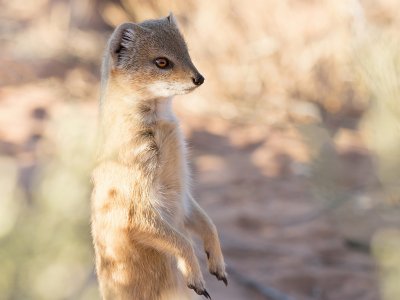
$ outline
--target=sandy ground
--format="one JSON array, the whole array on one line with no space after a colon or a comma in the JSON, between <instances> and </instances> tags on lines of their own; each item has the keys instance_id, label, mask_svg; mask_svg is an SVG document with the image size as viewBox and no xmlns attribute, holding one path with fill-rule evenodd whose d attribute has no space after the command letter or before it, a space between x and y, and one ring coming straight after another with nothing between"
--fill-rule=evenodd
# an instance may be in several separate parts
<instances>
[{"instance_id":1,"label":"sandy ground","mask_svg":"<svg viewBox=\"0 0 400 300\"><path fill-rule=\"evenodd\" d=\"M332 221L326 215L313 219L301 218L316 210L316 205L308 190L309 183L304 176L292 174L291 167L292 163L288 158L279 160L278 167L280 171L276 176L264 176L261 169L255 165L251 159L257 151L269 143L273 147L272 138L281 144L296 144L296 138L285 130L269 130L261 128L257 137L251 141L238 146L231 142L235 135L249 136L256 129L230 126L218 124L218 120L201 119L190 127L190 145L193 149L195 172L195 190L198 200L211 216L219 229L227 264L231 270L230 285L227 289L208 277L206 278L215 299L333 299L337 300L352 299L379 299L374 265L369 255L349 249L345 245L345 241ZM261 293L262 288L274 288L284 294L275 298Z\"/></svg>"}]
</instances>

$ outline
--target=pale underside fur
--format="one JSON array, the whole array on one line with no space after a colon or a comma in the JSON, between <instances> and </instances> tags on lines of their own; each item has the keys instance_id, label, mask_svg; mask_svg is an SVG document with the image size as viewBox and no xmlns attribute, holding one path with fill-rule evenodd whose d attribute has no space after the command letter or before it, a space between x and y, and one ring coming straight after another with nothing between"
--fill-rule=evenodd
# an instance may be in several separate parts
<instances>
[{"instance_id":1,"label":"pale underside fur","mask_svg":"<svg viewBox=\"0 0 400 300\"><path fill-rule=\"evenodd\" d=\"M211 271L225 276L224 264L215 227L207 216L190 195L188 169L186 165L184 142L176 119L171 110L170 99L159 99L143 103L136 100L129 104L113 90L104 105L102 125L103 135L99 153L99 163L93 172L94 189L92 196L92 227L98 277L103 298L107 300L119 300L136 299L151 300L194 299L198 296L186 286L190 284L197 285L199 289L204 288L204 283L187 229L191 229L201 237L206 251L210 254L209 267Z\"/></svg>"}]
</instances>

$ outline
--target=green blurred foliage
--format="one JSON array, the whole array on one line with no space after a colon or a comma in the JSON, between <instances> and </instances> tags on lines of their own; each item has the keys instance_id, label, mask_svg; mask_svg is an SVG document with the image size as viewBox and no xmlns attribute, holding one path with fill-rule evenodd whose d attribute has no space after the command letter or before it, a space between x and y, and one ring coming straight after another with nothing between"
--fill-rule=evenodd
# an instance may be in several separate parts
<instances>
[{"instance_id":1,"label":"green blurred foliage","mask_svg":"<svg viewBox=\"0 0 400 300\"><path fill-rule=\"evenodd\" d=\"M18 184L19 178L18 174L24 171L15 159L4 157L0 159L1 192L2 197L0 215L1 225L0 238L0 264L2 268L0 275L0 299L98 299L98 294L93 265L93 253L90 234L89 204L90 194L89 171L92 166L94 123L77 109L72 107L52 124L55 150L51 156L37 157L32 196L28 197Z\"/></svg>"}]
</instances>

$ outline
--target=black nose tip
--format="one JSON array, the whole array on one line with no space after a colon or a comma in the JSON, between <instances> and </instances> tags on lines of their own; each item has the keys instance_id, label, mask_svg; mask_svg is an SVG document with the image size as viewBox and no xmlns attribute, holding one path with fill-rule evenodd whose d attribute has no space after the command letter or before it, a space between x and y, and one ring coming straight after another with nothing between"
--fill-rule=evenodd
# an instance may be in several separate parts
<instances>
[{"instance_id":1,"label":"black nose tip","mask_svg":"<svg viewBox=\"0 0 400 300\"><path fill-rule=\"evenodd\" d=\"M194 77L192 77L193 83L197 86L201 86L199 85L203 84L205 79L204 78L201 74L196 74L196 76Z\"/></svg>"}]
</instances>

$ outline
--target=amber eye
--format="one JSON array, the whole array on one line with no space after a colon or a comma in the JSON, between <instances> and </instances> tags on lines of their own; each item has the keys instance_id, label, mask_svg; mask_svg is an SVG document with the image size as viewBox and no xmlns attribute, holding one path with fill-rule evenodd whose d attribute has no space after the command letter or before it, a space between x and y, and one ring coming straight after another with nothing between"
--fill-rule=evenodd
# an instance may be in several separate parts
<instances>
[{"instance_id":1,"label":"amber eye","mask_svg":"<svg viewBox=\"0 0 400 300\"><path fill-rule=\"evenodd\" d=\"M156 59L155 59L154 63L155 63L157 67L161 69L165 69L169 67L170 66L170 62L167 58L161 57Z\"/></svg>"}]
</instances>

